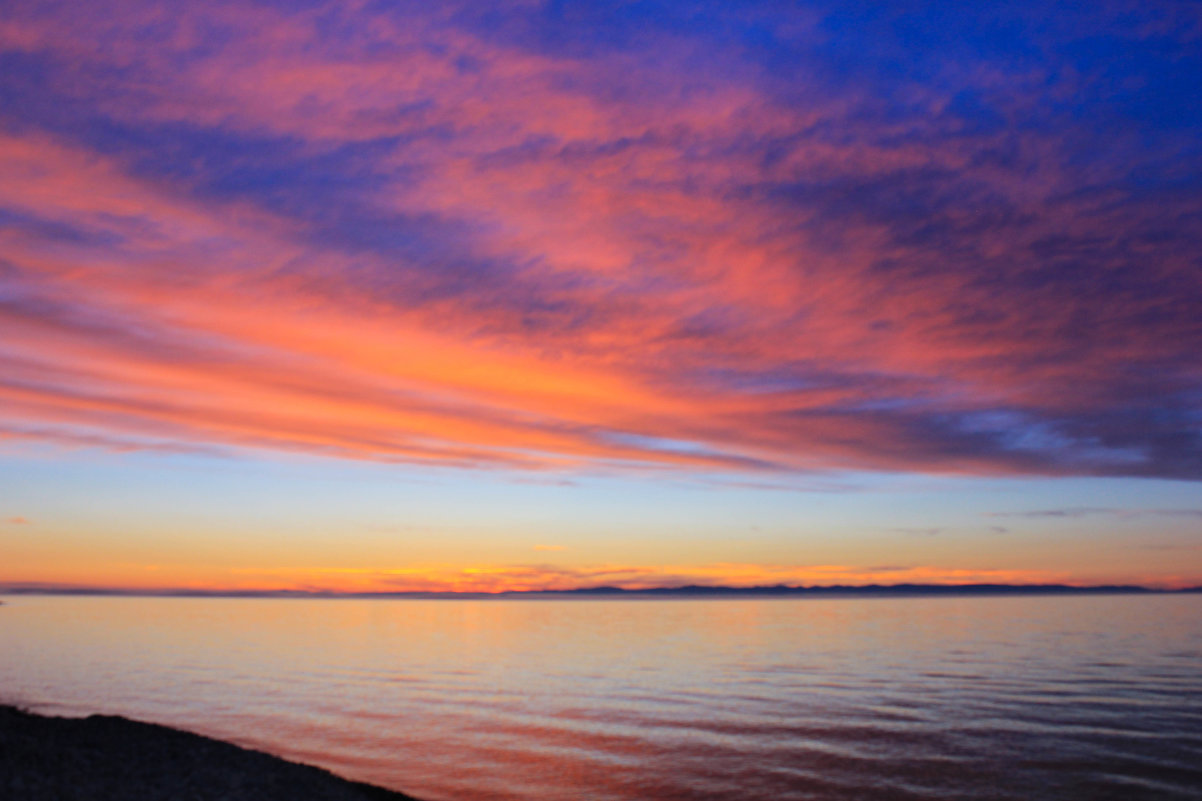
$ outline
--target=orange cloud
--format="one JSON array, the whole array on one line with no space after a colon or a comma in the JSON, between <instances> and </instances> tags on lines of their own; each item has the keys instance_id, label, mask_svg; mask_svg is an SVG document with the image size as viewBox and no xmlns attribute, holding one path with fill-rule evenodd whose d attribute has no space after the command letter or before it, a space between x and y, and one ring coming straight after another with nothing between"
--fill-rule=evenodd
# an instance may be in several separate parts
<instances>
[{"instance_id":1,"label":"orange cloud","mask_svg":"<svg viewBox=\"0 0 1202 801\"><path fill-rule=\"evenodd\" d=\"M637 566L612 564L570 567L545 564L521 565L426 565L384 570L372 568L238 569L236 581L219 585L225 587L269 589L300 589L342 592L468 592L491 593L518 591L563 590L608 586L631 590L692 585L745 587L782 585L811 586L923 583L940 584L999 583L1013 584L1074 582L1070 575L1049 571L958 568L929 566L772 565L721 563L709 565Z\"/></svg>"},{"instance_id":2,"label":"orange cloud","mask_svg":"<svg viewBox=\"0 0 1202 801\"><path fill-rule=\"evenodd\" d=\"M602 48L587 56L533 48L457 24L449 13L381 14L358 8L333 27L338 9L286 12L239 2L187 10L131 1L103 14L68 14L26 6L0 26L0 48L40 61L45 93L125 134L120 147L47 117L0 132L0 206L12 219L0 228L0 390L8 439L136 449L261 449L341 458L532 470L913 470L940 473L1202 475L1193 409L1199 378L1192 201L1170 192L1141 201L1115 172L1075 172L1065 150L1083 131L976 133L946 119L953 98L925 88L915 116L882 120L869 85L838 94L797 87L783 100L751 66L732 62L719 79L684 68L710 56L702 43L667 36L651 56ZM1039 102L1039 82L1027 76L993 99L1001 105ZM153 43L142 28L147 15L165 20ZM1181 220L1168 236L1161 219Z\"/></svg>"}]
</instances>

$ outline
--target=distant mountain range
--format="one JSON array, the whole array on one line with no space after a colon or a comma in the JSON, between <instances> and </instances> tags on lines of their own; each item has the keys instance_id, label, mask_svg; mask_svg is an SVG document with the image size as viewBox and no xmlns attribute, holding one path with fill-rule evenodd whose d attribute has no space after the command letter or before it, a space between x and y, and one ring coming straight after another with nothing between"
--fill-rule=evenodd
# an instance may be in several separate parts
<instances>
[{"instance_id":1,"label":"distant mountain range","mask_svg":"<svg viewBox=\"0 0 1202 801\"><path fill-rule=\"evenodd\" d=\"M296 598L352 598L365 599L414 598L418 599L591 598L708 598L785 597L894 597L1142 594L1169 594L1202 593L1202 586L1171 590L1132 585L1107 585L1077 586L1058 584L965 584L959 585L921 584L805 586L778 585L746 587L691 585L636 589L607 586L562 590L511 591L494 593L472 592L340 592L321 590L234 590L172 589L142 590L114 588L26 584L0 585L0 594L21 595L33 594L52 595L178 597Z\"/></svg>"}]
</instances>

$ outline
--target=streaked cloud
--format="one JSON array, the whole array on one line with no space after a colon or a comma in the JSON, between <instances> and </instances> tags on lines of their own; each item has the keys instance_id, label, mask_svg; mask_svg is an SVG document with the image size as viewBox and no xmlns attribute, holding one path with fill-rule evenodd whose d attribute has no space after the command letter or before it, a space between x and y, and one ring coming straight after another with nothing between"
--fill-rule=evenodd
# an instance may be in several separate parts
<instances>
[{"instance_id":1,"label":"streaked cloud","mask_svg":"<svg viewBox=\"0 0 1202 801\"><path fill-rule=\"evenodd\" d=\"M989 517L1034 519L1047 518L1069 518L1108 517L1124 519L1136 519L1152 517L1202 518L1202 509L1185 508L1173 509L1149 509L1093 507L1073 507L1069 508L989 513Z\"/></svg>"},{"instance_id":2,"label":"streaked cloud","mask_svg":"<svg viewBox=\"0 0 1202 801\"><path fill-rule=\"evenodd\" d=\"M892 532L915 536L929 537L941 534L945 529L936 527L897 527L889 529Z\"/></svg>"},{"instance_id":3,"label":"streaked cloud","mask_svg":"<svg viewBox=\"0 0 1202 801\"><path fill-rule=\"evenodd\" d=\"M552 564L463 564L418 564L401 568L238 568L220 579L165 586L148 576L136 582L107 582L105 586L117 589L185 589L213 591L404 592L476 592L485 593L615 587L631 590L692 585L745 587L783 585L810 586L922 583L945 584L991 583L1025 584L1067 582L1076 583L1070 576L1054 571L951 567L926 565L776 565L729 563L655 566L622 564L605 564L568 566ZM19 586L34 586L26 581Z\"/></svg>"},{"instance_id":4,"label":"streaked cloud","mask_svg":"<svg viewBox=\"0 0 1202 801\"><path fill-rule=\"evenodd\" d=\"M833 3L791 7L652 4L645 13L516 3L448 3L426 10L365 4L181 3L133 0L99 6L16 0L0 25L0 443L45 442L67 447L232 453L245 449L333 458L562 473L584 471L799 473L848 469L984 474L1117 475L1202 479L1202 155L1191 97L1202 74L1196 14L1120 1L1077 12L1020 3L992 11L873 11ZM940 45L915 47L903 31Z\"/></svg>"}]
</instances>

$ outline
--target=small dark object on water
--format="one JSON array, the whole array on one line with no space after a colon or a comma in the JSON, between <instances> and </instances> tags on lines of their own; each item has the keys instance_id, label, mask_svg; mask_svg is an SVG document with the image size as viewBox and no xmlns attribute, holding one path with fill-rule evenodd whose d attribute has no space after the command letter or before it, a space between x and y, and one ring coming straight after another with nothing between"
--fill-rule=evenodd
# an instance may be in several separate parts
<instances>
[{"instance_id":1,"label":"small dark object on water","mask_svg":"<svg viewBox=\"0 0 1202 801\"><path fill-rule=\"evenodd\" d=\"M291 762L266 754L187 732L113 716L94 715L84 719L44 717L0 705L0 798L22 801L412 801L411 797L376 786L345 780L319 768Z\"/></svg>"}]
</instances>

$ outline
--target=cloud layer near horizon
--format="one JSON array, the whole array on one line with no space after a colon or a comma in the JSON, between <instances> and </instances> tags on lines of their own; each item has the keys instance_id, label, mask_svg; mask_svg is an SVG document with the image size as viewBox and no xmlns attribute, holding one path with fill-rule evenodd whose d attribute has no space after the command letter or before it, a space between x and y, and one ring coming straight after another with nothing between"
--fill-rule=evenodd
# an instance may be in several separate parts
<instances>
[{"instance_id":1,"label":"cloud layer near horizon","mask_svg":"<svg viewBox=\"0 0 1202 801\"><path fill-rule=\"evenodd\" d=\"M327 4L118 2L99 6L16 0L0 27L0 442L167 451L256 449L379 461L548 470L670 469L788 471L858 469L951 473L1131 475L1202 479L1202 113L1192 98L1202 71L1199 21L1187 4L1102 3L1078 13L1019 3L993 12L901 4L630 4L447 3L423 12L367 2Z\"/></svg>"},{"instance_id":2,"label":"cloud layer near horizon","mask_svg":"<svg viewBox=\"0 0 1202 801\"><path fill-rule=\"evenodd\" d=\"M471 566L430 564L399 569L288 568L284 569L239 568L215 581L194 580L174 586L157 584L146 574L131 582L128 576L115 576L106 585L90 585L20 581L0 583L0 591L45 590L175 591L430 592L526 592L566 590L615 586L630 590L693 586L761 587L766 586L816 586L921 583L952 585L978 583L1029 584L1071 582L1072 577L1054 571L947 567L914 565L849 566L845 565L772 565L720 563L716 564L648 567L614 564L574 567L545 564L507 565L484 564Z\"/></svg>"}]
</instances>

